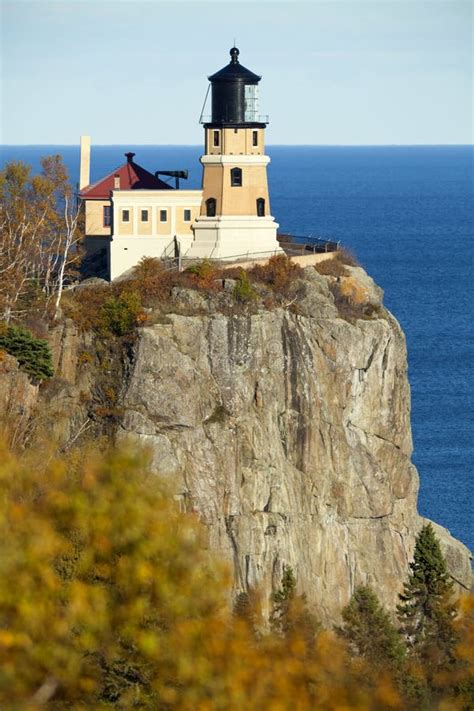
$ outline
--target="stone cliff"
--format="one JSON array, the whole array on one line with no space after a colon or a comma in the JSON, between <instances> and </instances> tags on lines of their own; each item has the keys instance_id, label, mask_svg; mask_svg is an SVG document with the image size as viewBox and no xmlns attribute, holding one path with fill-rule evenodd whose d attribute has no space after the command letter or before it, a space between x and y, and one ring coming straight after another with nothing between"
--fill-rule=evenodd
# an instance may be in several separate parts
<instances>
[{"instance_id":1,"label":"stone cliff","mask_svg":"<svg viewBox=\"0 0 474 711\"><path fill-rule=\"evenodd\" d=\"M396 320L385 309L379 318L358 320L353 324L339 317L326 279L308 267L299 293L297 312L281 309L248 315L207 314L196 316L169 315L169 322L143 329L129 381L123 395L124 413L120 436L149 445L156 468L172 479L174 489L187 507L198 511L209 530L211 547L233 562L236 591L259 585L267 595L280 582L284 563L292 566L301 588L325 620L335 618L357 584L370 583L380 592L384 601L393 607L407 572L416 534L423 523L416 510L419 475L411 462L410 397L404 336ZM469 585L470 567L467 549L438 527L454 577L464 585ZM372 299L380 298L374 286L370 287Z\"/></svg>"},{"instance_id":2,"label":"stone cliff","mask_svg":"<svg viewBox=\"0 0 474 711\"><path fill-rule=\"evenodd\" d=\"M296 297L283 308L228 311L217 308L214 297L181 289L175 291L176 311L141 329L131 357L115 376L117 415L114 428L117 439L148 446L156 471L167 477L183 508L196 511L209 531L209 546L233 564L235 593L258 585L265 599L280 582L284 564L292 565L300 588L325 622L335 620L357 584L372 584L392 609L407 573L417 532L424 522L417 512L418 474L411 461L410 400L404 336L396 320L381 305L381 292L360 268L350 268L351 278L364 291L367 302L377 307L371 317L348 320L340 317L330 286L335 277L324 277L308 266L296 285ZM70 327L55 336L56 363L63 363L63 399L67 400L66 439L88 426L85 390L94 398L94 378L85 362L75 367L84 340ZM471 574L469 552L445 530L436 526L451 573L460 586L470 588Z\"/></svg>"}]
</instances>

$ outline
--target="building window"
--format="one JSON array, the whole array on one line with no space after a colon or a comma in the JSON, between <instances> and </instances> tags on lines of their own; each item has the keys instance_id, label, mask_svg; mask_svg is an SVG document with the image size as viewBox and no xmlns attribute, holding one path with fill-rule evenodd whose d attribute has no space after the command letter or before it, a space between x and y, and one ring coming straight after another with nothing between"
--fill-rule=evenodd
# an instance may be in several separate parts
<instances>
[{"instance_id":1,"label":"building window","mask_svg":"<svg viewBox=\"0 0 474 711\"><path fill-rule=\"evenodd\" d=\"M130 220L130 212L131 211L123 209L125 210L122 210L122 221L125 222L129 222Z\"/></svg>"},{"instance_id":2,"label":"building window","mask_svg":"<svg viewBox=\"0 0 474 711\"><path fill-rule=\"evenodd\" d=\"M148 222L148 210L146 209L142 209L141 212L141 222Z\"/></svg>"},{"instance_id":3,"label":"building window","mask_svg":"<svg viewBox=\"0 0 474 711\"><path fill-rule=\"evenodd\" d=\"M258 132L259 131L255 130L253 132L252 142L253 140L253 147L258 146Z\"/></svg>"},{"instance_id":4,"label":"building window","mask_svg":"<svg viewBox=\"0 0 474 711\"><path fill-rule=\"evenodd\" d=\"M191 210L189 209L185 209L184 212L184 221L186 222L190 222L191 220Z\"/></svg>"},{"instance_id":5,"label":"building window","mask_svg":"<svg viewBox=\"0 0 474 711\"><path fill-rule=\"evenodd\" d=\"M216 199L211 197L206 200L206 215L209 217L215 217L216 215Z\"/></svg>"},{"instance_id":6,"label":"building window","mask_svg":"<svg viewBox=\"0 0 474 711\"><path fill-rule=\"evenodd\" d=\"M110 227L112 223L112 210L111 206L104 206L103 209L103 226L106 227Z\"/></svg>"},{"instance_id":7,"label":"building window","mask_svg":"<svg viewBox=\"0 0 474 711\"><path fill-rule=\"evenodd\" d=\"M241 169L236 167L231 169L231 186L239 187L242 186L242 171Z\"/></svg>"},{"instance_id":8,"label":"building window","mask_svg":"<svg viewBox=\"0 0 474 711\"><path fill-rule=\"evenodd\" d=\"M257 216L261 217L265 216L265 199L263 198L259 198L256 200L257 212Z\"/></svg>"},{"instance_id":9,"label":"building window","mask_svg":"<svg viewBox=\"0 0 474 711\"><path fill-rule=\"evenodd\" d=\"M214 130L213 133L213 143L214 147L218 147L220 144L220 133L218 130Z\"/></svg>"},{"instance_id":10,"label":"building window","mask_svg":"<svg viewBox=\"0 0 474 711\"><path fill-rule=\"evenodd\" d=\"M161 209L160 212L160 222L167 222L167 210L163 209Z\"/></svg>"}]
</instances>

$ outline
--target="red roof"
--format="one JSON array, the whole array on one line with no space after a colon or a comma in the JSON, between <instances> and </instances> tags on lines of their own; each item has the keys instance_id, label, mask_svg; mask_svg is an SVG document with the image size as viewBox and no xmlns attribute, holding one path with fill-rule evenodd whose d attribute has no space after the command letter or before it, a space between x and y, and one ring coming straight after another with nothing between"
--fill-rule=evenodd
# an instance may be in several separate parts
<instances>
[{"instance_id":1,"label":"red roof","mask_svg":"<svg viewBox=\"0 0 474 711\"><path fill-rule=\"evenodd\" d=\"M100 180L90 185L83 188L80 192L80 197L88 199L109 199L111 191L115 189L115 176L120 177L120 190L140 189L147 190L166 190L173 189L172 187L133 161L134 153L126 153L127 162L122 166L113 171Z\"/></svg>"}]
</instances>

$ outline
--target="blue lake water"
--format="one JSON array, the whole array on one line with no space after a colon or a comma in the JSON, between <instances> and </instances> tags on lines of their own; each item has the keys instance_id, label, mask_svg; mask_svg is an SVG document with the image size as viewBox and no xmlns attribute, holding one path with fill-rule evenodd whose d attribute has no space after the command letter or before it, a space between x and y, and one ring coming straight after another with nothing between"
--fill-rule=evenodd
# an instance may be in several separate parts
<instances>
[{"instance_id":1,"label":"blue lake water","mask_svg":"<svg viewBox=\"0 0 474 711\"><path fill-rule=\"evenodd\" d=\"M474 222L474 146L380 147L270 146L267 151L272 159L269 169L271 208L281 230L339 240L354 253L385 291L385 303L400 321L407 339L412 400L412 422L414 441L414 460L421 477L419 511L447 528L474 550L473 502L474 496L472 417L474 411L472 309ZM92 149L92 182L122 163L125 150L136 151L136 161L150 170L188 169L191 175L182 187L200 187L200 146L97 146ZM40 156L61 152L75 182L78 178L79 149L71 146L3 146L0 153L0 166L10 160L24 160L38 170Z\"/></svg>"}]
</instances>

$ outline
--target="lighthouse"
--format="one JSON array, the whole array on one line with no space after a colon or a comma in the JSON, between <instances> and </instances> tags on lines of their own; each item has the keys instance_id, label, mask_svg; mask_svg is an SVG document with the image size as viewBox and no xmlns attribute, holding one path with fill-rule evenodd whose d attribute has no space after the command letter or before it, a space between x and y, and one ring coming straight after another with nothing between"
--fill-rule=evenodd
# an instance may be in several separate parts
<instances>
[{"instance_id":1,"label":"lighthouse","mask_svg":"<svg viewBox=\"0 0 474 711\"><path fill-rule=\"evenodd\" d=\"M262 256L281 251L277 238L277 224L271 214L267 175L267 166L271 159L265 155L265 131L269 117L259 115L259 83L262 78L245 67L239 62L239 51L235 46L230 51L230 62L223 68L209 77L211 93L211 116L201 118L205 132L204 153L200 160L203 167L202 188L202 199L200 213L193 224L194 240L187 256L231 259L249 254Z\"/></svg>"}]
</instances>

